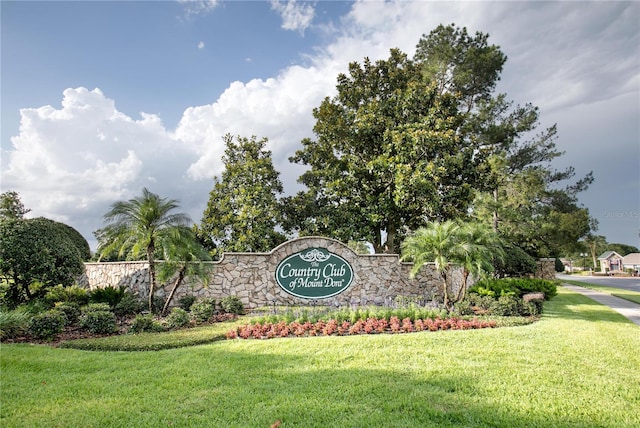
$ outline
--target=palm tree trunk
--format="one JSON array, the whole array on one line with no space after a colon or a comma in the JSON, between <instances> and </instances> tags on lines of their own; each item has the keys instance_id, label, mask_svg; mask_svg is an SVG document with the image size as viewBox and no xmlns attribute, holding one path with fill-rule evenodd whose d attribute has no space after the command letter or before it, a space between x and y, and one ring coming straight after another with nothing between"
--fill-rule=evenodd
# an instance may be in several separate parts
<instances>
[{"instance_id":1,"label":"palm tree trunk","mask_svg":"<svg viewBox=\"0 0 640 428\"><path fill-rule=\"evenodd\" d=\"M463 272L463 280L460 288L456 296L456 302L458 302L462 301L466 297L467 283L469 275L469 271L465 269Z\"/></svg>"},{"instance_id":2,"label":"palm tree trunk","mask_svg":"<svg viewBox=\"0 0 640 428\"><path fill-rule=\"evenodd\" d=\"M153 313L153 298L155 291L156 279L155 270L155 266L153 254L155 249L154 248L153 242L151 242L147 249L147 258L149 266L149 275L150 281L148 301L149 311Z\"/></svg>"},{"instance_id":3,"label":"palm tree trunk","mask_svg":"<svg viewBox=\"0 0 640 428\"><path fill-rule=\"evenodd\" d=\"M187 266L186 264L181 267L179 271L178 276L174 282L173 286L169 295L166 301L162 310L162 316L166 315L169 306L173 298L176 291L181 284L184 279Z\"/></svg>"}]
</instances>

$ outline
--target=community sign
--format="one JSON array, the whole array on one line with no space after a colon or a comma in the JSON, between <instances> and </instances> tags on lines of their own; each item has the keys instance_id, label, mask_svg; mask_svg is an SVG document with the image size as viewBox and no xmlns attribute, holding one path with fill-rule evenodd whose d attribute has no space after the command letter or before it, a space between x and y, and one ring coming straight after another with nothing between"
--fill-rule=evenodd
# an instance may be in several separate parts
<instances>
[{"instance_id":1,"label":"community sign","mask_svg":"<svg viewBox=\"0 0 640 428\"><path fill-rule=\"evenodd\" d=\"M279 263L276 270L276 281L281 288L288 293L297 297L308 299L319 299L331 297L344 292L352 283L354 276L352 267L346 260L324 248L309 248L300 252L290 255Z\"/></svg>"}]
</instances>

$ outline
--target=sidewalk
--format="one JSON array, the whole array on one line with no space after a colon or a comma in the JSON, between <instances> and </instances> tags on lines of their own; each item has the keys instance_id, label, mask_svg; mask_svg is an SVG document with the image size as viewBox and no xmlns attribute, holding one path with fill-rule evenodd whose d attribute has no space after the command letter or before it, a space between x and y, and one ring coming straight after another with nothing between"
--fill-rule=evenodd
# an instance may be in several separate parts
<instances>
[{"instance_id":1,"label":"sidewalk","mask_svg":"<svg viewBox=\"0 0 640 428\"><path fill-rule=\"evenodd\" d=\"M569 290L579 293L599 303L610 307L624 316L640 327L640 305L634 303L611 295L571 284L562 283L562 286Z\"/></svg>"}]
</instances>

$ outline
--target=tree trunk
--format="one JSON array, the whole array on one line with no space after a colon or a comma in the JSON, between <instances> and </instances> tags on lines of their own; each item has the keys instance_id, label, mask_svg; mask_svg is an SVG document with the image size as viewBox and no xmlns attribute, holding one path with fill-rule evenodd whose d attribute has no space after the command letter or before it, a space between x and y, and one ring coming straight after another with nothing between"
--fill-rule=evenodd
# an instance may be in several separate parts
<instances>
[{"instance_id":1,"label":"tree trunk","mask_svg":"<svg viewBox=\"0 0 640 428\"><path fill-rule=\"evenodd\" d=\"M174 282L173 286L169 295L166 301L162 310L162 316L166 315L169 306L173 298L176 291L181 284L184 279L186 270L188 265L185 264L179 271L178 276Z\"/></svg>"},{"instance_id":2,"label":"tree trunk","mask_svg":"<svg viewBox=\"0 0 640 428\"><path fill-rule=\"evenodd\" d=\"M149 266L149 277L150 281L149 288L148 304L150 312L153 312L153 297L155 292L156 278L155 271L154 256L153 256L155 249L152 241L147 248L147 258Z\"/></svg>"},{"instance_id":3,"label":"tree trunk","mask_svg":"<svg viewBox=\"0 0 640 428\"><path fill-rule=\"evenodd\" d=\"M466 269L463 272L463 280L460 288L457 293L455 302L459 302L463 300L466 296L467 284L469 273Z\"/></svg>"},{"instance_id":4,"label":"tree trunk","mask_svg":"<svg viewBox=\"0 0 640 428\"><path fill-rule=\"evenodd\" d=\"M493 192L493 197L495 205L494 204L493 219L493 228L494 232L498 233L498 215L497 210L498 194L498 190L496 187Z\"/></svg>"}]
</instances>

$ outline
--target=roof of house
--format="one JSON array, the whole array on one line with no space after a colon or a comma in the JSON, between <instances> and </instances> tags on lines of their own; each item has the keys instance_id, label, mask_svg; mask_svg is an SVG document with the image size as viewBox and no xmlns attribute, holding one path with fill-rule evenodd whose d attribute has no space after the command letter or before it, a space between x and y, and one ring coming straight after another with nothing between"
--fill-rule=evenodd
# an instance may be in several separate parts
<instances>
[{"instance_id":1,"label":"roof of house","mask_svg":"<svg viewBox=\"0 0 640 428\"><path fill-rule=\"evenodd\" d=\"M617 256L617 258L623 258L617 252L613 251L609 251L605 252L597 258L599 259L597 260L608 259L614 256Z\"/></svg>"},{"instance_id":2,"label":"roof of house","mask_svg":"<svg viewBox=\"0 0 640 428\"><path fill-rule=\"evenodd\" d=\"M624 265L640 265L640 253L631 253L629 254L628 254L622 258L622 261Z\"/></svg>"}]
</instances>

